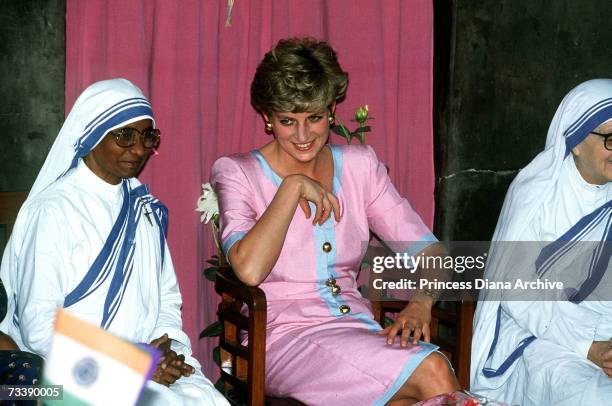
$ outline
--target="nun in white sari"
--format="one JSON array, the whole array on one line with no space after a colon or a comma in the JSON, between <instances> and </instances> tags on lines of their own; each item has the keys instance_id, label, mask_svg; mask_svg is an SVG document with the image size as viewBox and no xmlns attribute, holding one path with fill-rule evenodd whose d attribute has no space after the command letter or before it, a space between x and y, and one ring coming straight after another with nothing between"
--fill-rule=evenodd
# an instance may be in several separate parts
<instances>
[{"instance_id":1,"label":"nun in white sari","mask_svg":"<svg viewBox=\"0 0 612 406\"><path fill-rule=\"evenodd\" d=\"M7 314L0 327L12 337L21 349L46 356L50 347L56 308L61 308L114 334L136 343L150 343L166 334L171 340L171 351L184 356L187 367L175 382L165 381L161 372L153 379L167 386L149 380L141 400L143 404L173 405L177 404L227 405L225 400L202 373L199 363L192 355L189 337L182 331L181 308L182 301L166 240L167 210L135 177L159 141L150 104L137 87L125 79L114 79L94 83L80 95L52 147L26 201L20 211L2 259L1 274L9 300ZM120 388L108 388L119 392Z\"/></svg>"},{"instance_id":2,"label":"nun in white sari","mask_svg":"<svg viewBox=\"0 0 612 406\"><path fill-rule=\"evenodd\" d=\"M528 405L609 405L612 395L612 351L609 343L612 336L612 295L609 282L612 224L612 139L605 135L612 133L612 79L595 79L579 85L564 98L555 115L549 129L545 149L519 173L509 189L495 233L485 277L497 280L507 280L513 278L547 279L566 282L565 288L543 300L518 296L502 291L489 291L481 294L475 316L472 346L471 390L488 397L511 404ZM543 246L535 258L528 255L512 256L508 243L495 244L501 241L532 241L531 247Z\"/></svg>"}]
</instances>

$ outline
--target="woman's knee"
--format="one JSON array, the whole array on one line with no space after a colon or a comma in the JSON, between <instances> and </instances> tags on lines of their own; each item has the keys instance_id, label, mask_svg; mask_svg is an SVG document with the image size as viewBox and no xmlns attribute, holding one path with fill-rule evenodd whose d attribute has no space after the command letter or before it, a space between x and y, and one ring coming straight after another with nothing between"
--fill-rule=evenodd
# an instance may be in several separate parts
<instances>
[{"instance_id":1,"label":"woman's knee","mask_svg":"<svg viewBox=\"0 0 612 406\"><path fill-rule=\"evenodd\" d=\"M426 357L421 363L415 372L416 378L420 381L426 383L429 387L448 388L449 391L458 389L457 382L448 359L442 354L438 352L433 352Z\"/></svg>"},{"instance_id":2,"label":"woman's knee","mask_svg":"<svg viewBox=\"0 0 612 406\"><path fill-rule=\"evenodd\" d=\"M427 399L440 394L454 391L460 389L450 365L446 357L438 352L434 352L425 357L410 377L391 400L398 400L410 398L421 400Z\"/></svg>"}]
</instances>

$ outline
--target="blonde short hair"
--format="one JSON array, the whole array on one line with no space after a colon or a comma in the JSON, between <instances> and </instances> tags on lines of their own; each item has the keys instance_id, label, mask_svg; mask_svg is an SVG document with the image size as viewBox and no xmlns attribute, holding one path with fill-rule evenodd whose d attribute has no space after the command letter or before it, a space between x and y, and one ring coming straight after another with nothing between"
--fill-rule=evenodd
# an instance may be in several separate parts
<instances>
[{"instance_id":1,"label":"blonde short hair","mask_svg":"<svg viewBox=\"0 0 612 406\"><path fill-rule=\"evenodd\" d=\"M322 111L334 102L344 97L348 83L348 74L342 70L337 60L336 53L328 43L308 38L281 39L276 46L266 54L257 68L251 87L251 102L254 108L260 113L271 114L275 112L307 112Z\"/></svg>"}]
</instances>

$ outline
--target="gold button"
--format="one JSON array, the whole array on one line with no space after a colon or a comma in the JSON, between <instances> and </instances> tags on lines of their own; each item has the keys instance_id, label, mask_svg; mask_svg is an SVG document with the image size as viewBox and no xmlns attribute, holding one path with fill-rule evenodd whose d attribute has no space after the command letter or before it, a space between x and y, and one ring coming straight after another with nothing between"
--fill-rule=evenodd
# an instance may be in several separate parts
<instances>
[{"instance_id":1,"label":"gold button","mask_svg":"<svg viewBox=\"0 0 612 406\"><path fill-rule=\"evenodd\" d=\"M341 305L339 308L339 309L342 314L346 314L350 312L351 309L350 308L348 305Z\"/></svg>"},{"instance_id":2,"label":"gold button","mask_svg":"<svg viewBox=\"0 0 612 406\"><path fill-rule=\"evenodd\" d=\"M337 295L341 292L341 288L339 286L335 285L331 287L332 295L336 296Z\"/></svg>"},{"instance_id":3,"label":"gold button","mask_svg":"<svg viewBox=\"0 0 612 406\"><path fill-rule=\"evenodd\" d=\"M336 280L334 278L330 277L330 278L326 280L325 284L327 285L325 286L331 287L335 285L336 285Z\"/></svg>"},{"instance_id":4,"label":"gold button","mask_svg":"<svg viewBox=\"0 0 612 406\"><path fill-rule=\"evenodd\" d=\"M323 251L327 253L328 253L332 250L332 246L329 242L325 242L322 246Z\"/></svg>"}]
</instances>

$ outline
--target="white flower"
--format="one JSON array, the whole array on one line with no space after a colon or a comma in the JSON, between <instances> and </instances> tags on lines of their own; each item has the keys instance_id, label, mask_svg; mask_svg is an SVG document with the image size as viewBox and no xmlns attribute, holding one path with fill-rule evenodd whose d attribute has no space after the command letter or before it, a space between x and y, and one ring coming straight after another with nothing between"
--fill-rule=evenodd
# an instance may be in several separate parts
<instances>
[{"instance_id":1,"label":"white flower","mask_svg":"<svg viewBox=\"0 0 612 406\"><path fill-rule=\"evenodd\" d=\"M218 218L219 210L218 201L217 196L210 183L202 184L202 195L198 198L196 211L201 212L201 222L208 223L212 219L216 220Z\"/></svg>"}]
</instances>

